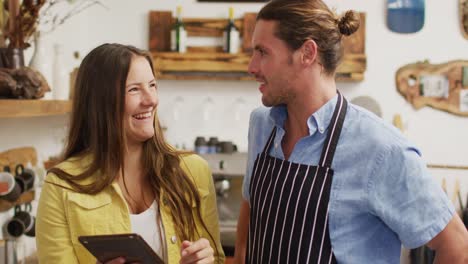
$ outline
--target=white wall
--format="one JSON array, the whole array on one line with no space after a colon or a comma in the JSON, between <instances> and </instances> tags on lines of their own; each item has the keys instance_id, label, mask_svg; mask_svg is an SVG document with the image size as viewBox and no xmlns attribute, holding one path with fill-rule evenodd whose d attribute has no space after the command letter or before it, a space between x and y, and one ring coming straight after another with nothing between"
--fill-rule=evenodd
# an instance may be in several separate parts
<instances>
[{"instance_id":1,"label":"white wall","mask_svg":"<svg viewBox=\"0 0 468 264\"><path fill-rule=\"evenodd\" d=\"M458 22L458 1L442 1L430 0L426 1L426 22L424 27L419 33L404 35L390 32L385 25L385 1L361 0L327 0L328 5L336 7L338 12L350 9L366 12L367 16L366 30L366 50L368 65L364 81L357 83L339 83L338 88L350 99L362 95L370 95L381 104L384 119L391 123L394 113L402 114L407 136L420 147L426 160L430 163L461 165L468 166L468 124L467 119L429 108L416 111L397 93L394 80L396 70L405 64L427 59L434 63L441 63L457 59L468 59L467 55L468 41L462 37ZM196 135L211 136L215 135L224 140L233 140L241 150L246 150L247 125L249 111L261 104L256 82L218 81L168 81L160 80L160 115L163 122L168 128L167 137L171 143L191 148ZM134 45L146 49L148 45L148 19L147 15L149 10L174 10L179 3L184 6L183 16L226 17L229 3L200 3L194 0L161 1L133 0L103 0L108 10L96 6L72 18L52 34L46 37L46 44L58 43L63 44L71 70L73 63L71 52L79 50L83 56L92 48L104 42L117 42ZM31 145L36 147L42 158L58 154L67 117L43 117L45 118L0 119L0 151L15 147ZM468 191L468 171L431 170L438 181L446 176L450 193L453 188L454 178L460 178L462 185L462 191L465 198ZM233 4L237 17L247 11L256 13L262 5L261 3ZM216 110L207 119L203 113L212 109ZM209 97L213 102L208 108L203 106ZM173 105L179 105L175 111Z\"/></svg>"}]
</instances>

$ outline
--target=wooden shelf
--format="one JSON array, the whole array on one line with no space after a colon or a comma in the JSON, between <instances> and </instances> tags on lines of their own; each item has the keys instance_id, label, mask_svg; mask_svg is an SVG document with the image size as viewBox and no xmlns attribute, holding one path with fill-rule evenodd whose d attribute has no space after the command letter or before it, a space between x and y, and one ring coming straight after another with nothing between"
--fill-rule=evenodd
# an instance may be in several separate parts
<instances>
[{"instance_id":1,"label":"wooden shelf","mask_svg":"<svg viewBox=\"0 0 468 264\"><path fill-rule=\"evenodd\" d=\"M244 80L251 81L255 79L248 74L247 70L251 55L251 37L256 21L256 13L245 13L242 19L236 19L235 23L241 33L242 41L240 53L236 54L222 53L220 46L187 47L187 53L168 52L170 45L170 30L174 19L170 11L150 11L149 16L149 46L153 56L153 60L159 79L178 80ZM360 13L361 24L357 32L348 37L343 38L344 57L337 69L336 81L363 81L366 68L365 41L365 25L366 17L364 13ZM182 18L189 36L221 37L227 21L226 19L188 18Z\"/></svg>"},{"instance_id":2,"label":"wooden shelf","mask_svg":"<svg viewBox=\"0 0 468 264\"><path fill-rule=\"evenodd\" d=\"M37 162L37 154L36 150L32 147L22 147L8 150L0 153L0 170L2 170L5 166L9 166L13 173L16 165L21 164L25 165L29 163L33 166L36 166ZM28 203L34 200L35 194L33 189L24 193L14 202L12 202L0 199L0 212L6 211L17 205ZM6 100L0 100L1 102Z\"/></svg>"},{"instance_id":3,"label":"wooden shelf","mask_svg":"<svg viewBox=\"0 0 468 264\"><path fill-rule=\"evenodd\" d=\"M25 165L29 163L34 167L37 163L37 154L36 150L32 147L22 147L8 150L0 153L0 169L4 169L4 166L9 166L14 174L14 168L19 164ZM0 200L0 212L6 211L13 207L17 205L31 202L34 198L34 190L29 191L24 193L14 202L10 202L5 200Z\"/></svg>"},{"instance_id":4,"label":"wooden shelf","mask_svg":"<svg viewBox=\"0 0 468 264\"><path fill-rule=\"evenodd\" d=\"M69 113L71 110L71 101L63 100L29 100L7 99L0 99L0 118L32 117L45 116L61 115Z\"/></svg>"},{"instance_id":5,"label":"wooden shelf","mask_svg":"<svg viewBox=\"0 0 468 264\"><path fill-rule=\"evenodd\" d=\"M250 55L246 53L230 54L218 52L189 52L185 53L167 52L155 52L153 56L156 67L157 70L161 72L171 71L184 72L192 72L196 71L207 72L247 72L247 66L250 60Z\"/></svg>"},{"instance_id":6,"label":"wooden shelf","mask_svg":"<svg viewBox=\"0 0 468 264\"><path fill-rule=\"evenodd\" d=\"M247 72L248 65L250 60L250 54L245 53L233 54L229 54L218 52L189 52L185 53L165 52L155 52L153 55L153 60L157 70L157 78L169 80L234 80L251 81L255 79ZM362 54L345 54L342 63L338 66L336 77L337 81L362 81L366 67L366 56Z\"/></svg>"}]
</instances>

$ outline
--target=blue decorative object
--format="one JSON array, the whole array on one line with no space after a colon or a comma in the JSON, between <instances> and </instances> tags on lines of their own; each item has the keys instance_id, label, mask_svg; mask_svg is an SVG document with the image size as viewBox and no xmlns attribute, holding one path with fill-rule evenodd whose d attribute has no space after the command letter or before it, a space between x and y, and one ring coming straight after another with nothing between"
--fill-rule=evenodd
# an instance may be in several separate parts
<instances>
[{"instance_id":1,"label":"blue decorative object","mask_svg":"<svg viewBox=\"0 0 468 264\"><path fill-rule=\"evenodd\" d=\"M413 33L417 32L423 28L425 17L425 0L388 0L387 5L387 25L390 30L399 33Z\"/></svg>"}]
</instances>

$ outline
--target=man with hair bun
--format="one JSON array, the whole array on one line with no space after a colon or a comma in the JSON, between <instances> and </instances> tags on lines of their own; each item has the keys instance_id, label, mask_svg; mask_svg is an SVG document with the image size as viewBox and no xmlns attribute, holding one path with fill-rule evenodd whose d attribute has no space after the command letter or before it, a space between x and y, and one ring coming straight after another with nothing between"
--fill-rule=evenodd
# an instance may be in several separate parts
<instances>
[{"instance_id":1,"label":"man with hair bun","mask_svg":"<svg viewBox=\"0 0 468 264\"><path fill-rule=\"evenodd\" d=\"M243 188L243 197L237 229L235 263L400 263L401 244L411 249L425 244L436 251L436 263L468 263L468 233L442 189L431 177L418 149L401 135L399 131L364 109L349 103L337 90L335 80L336 69L342 56L342 38L354 33L359 27L358 15L351 10L338 17L320 0L276 0L268 3L260 10L252 38L253 52L248 71L259 81L264 106L253 111L250 118L249 131L248 162Z\"/></svg>"}]
</instances>

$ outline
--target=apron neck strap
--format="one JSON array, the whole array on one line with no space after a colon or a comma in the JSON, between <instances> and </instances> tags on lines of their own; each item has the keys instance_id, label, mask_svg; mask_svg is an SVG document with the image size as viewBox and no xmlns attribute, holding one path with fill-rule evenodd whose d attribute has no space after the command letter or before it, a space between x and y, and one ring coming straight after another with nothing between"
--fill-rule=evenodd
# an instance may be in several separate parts
<instances>
[{"instance_id":1,"label":"apron neck strap","mask_svg":"<svg viewBox=\"0 0 468 264\"><path fill-rule=\"evenodd\" d=\"M346 114L347 108L347 101L339 91L338 93L338 98L332 118L330 123L328 127L328 133L323 147L321 156L319 164L320 166L325 167L331 168L331 166L336 148L338 143L341 132Z\"/></svg>"},{"instance_id":2,"label":"apron neck strap","mask_svg":"<svg viewBox=\"0 0 468 264\"><path fill-rule=\"evenodd\" d=\"M346 114L347 108L347 101L339 91L338 94L338 98L332 118L328 128L328 133L323 147L319 164L320 166L325 167L331 168L331 166L336 148L341 132ZM276 133L276 126L273 126L271 133L267 142L264 147L262 153L267 155L270 148L273 143Z\"/></svg>"},{"instance_id":3,"label":"apron neck strap","mask_svg":"<svg viewBox=\"0 0 468 264\"><path fill-rule=\"evenodd\" d=\"M268 140L267 143L267 145L266 143L262 152L263 153L267 155L268 155L268 152L272 143L273 143L276 133L276 126L274 125Z\"/></svg>"}]
</instances>

